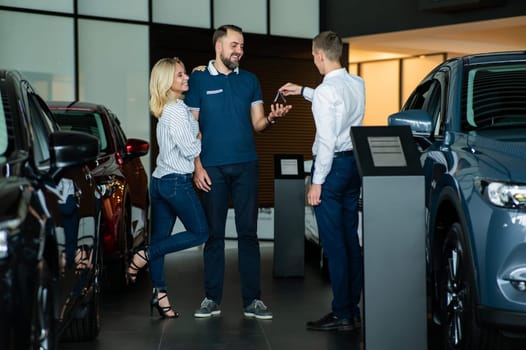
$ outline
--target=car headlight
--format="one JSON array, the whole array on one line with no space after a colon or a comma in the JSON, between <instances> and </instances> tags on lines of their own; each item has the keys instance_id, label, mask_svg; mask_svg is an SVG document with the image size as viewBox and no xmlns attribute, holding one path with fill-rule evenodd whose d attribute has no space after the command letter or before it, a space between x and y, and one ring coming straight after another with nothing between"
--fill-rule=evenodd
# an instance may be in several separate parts
<instances>
[{"instance_id":1,"label":"car headlight","mask_svg":"<svg viewBox=\"0 0 526 350\"><path fill-rule=\"evenodd\" d=\"M476 181L476 185L479 189L480 193L491 203L496 206L508 208L522 208L526 207L526 185L514 184L478 179Z\"/></svg>"}]
</instances>

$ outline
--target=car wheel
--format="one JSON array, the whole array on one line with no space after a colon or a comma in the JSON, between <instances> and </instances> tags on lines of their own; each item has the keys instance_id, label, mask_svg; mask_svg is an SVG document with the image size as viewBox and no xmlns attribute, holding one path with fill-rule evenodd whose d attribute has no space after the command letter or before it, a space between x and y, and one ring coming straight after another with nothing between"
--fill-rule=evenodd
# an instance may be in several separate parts
<instances>
[{"instance_id":1,"label":"car wheel","mask_svg":"<svg viewBox=\"0 0 526 350\"><path fill-rule=\"evenodd\" d=\"M43 260L38 264L37 271L36 282L34 294L33 308L30 335L30 349L39 350L51 350L56 349L56 332L55 321L53 312L54 308L54 293L51 275L46 262Z\"/></svg>"},{"instance_id":2,"label":"car wheel","mask_svg":"<svg viewBox=\"0 0 526 350\"><path fill-rule=\"evenodd\" d=\"M459 223L454 223L450 226L445 239L442 248L438 278L439 317L441 326L441 340L443 349L479 350L480 330L475 315L475 299L473 273L464 241L463 229Z\"/></svg>"}]
</instances>

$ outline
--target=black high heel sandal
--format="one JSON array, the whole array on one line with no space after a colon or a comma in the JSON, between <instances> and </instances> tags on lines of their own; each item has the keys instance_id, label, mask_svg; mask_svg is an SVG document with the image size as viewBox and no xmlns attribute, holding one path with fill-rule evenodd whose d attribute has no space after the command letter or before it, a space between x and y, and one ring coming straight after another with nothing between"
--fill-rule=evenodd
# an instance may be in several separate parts
<instances>
[{"instance_id":1,"label":"black high heel sandal","mask_svg":"<svg viewBox=\"0 0 526 350\"><path fill-rule=\"evenodd\" d=\"M146 248L134 252L136 253L133 255L127 270L126 273L126 280L128 284L133 283L135 283L137 278L138 272L147 265L148 265L149 261L147 253ZM140 266L135 263L135 257L137 256L142 260L140 261L144 263ZM130 272L130 270L134 271L135 272Z\"/></svg>"},{"instance_id":2,"label":"black high heel sandal","mask_svg":"<svg viewBox=\"0 0 526 350\"><path fill-rule=\"evenodd\" d=\"M153 316L153 308L155 307L159 313L159 314L163 319L168 318L170 319L179 317L179 313L169 305L170 306L160 306L159 301L165 298L167 298L167 291L165 290L158 290L154 288L152 294L150 305L150 316ZM167 314L171 311L175 312L172 316ZM164 293L164 295L160 297L159 298L159 293Z\"/></svg>"}]
</instances>

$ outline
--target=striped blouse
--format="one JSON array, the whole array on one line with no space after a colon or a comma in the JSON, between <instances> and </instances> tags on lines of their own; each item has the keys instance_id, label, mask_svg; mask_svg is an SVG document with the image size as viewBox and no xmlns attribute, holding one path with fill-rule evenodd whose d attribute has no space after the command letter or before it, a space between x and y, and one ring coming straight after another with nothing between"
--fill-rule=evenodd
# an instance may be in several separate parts
<instances>
[{"instance_id":1,"label":"striped blouse","mask_svg":"<svg viewBox=\"0 0 526 350\"><path fill-rule=\"evenodd\" d=\"M152 175L153 177L160 178L170 173L186 174L193 173L194 169L194 159L201 153L201 142L197 137L199 130L198 122L195 119L184 102L180 99L170 102L164 107L156 129L157 140L159 147L159 153L156 162L156 167Z\"/></svg>"}]
</instances>

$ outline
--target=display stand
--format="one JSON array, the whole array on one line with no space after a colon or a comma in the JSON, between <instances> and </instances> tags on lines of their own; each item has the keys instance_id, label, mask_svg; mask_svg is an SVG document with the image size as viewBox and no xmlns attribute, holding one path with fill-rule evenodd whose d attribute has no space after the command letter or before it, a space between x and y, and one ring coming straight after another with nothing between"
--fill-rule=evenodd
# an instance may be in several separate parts
<instances>
[{"instance_id":1,"label":"display stand","mask_svg":"<svg viewBox=\"0 0 526 350\"><path fill-rule=\"evenodd\" d=\"M304 243L305 225L304 220L305 212L305 208L303 155L274 155L275 174L274 201L274 264L273 271L274 277L304 277Z\"/></svg>"},{"instance_id":2,"label":"display stand","mask_svg":"<svg viewBox=\"0 0 526 350\"><path fill-rule=\"evenodd\" d=\"M364 288L363 292L364 318L364 345L367 350L404 349L427 350L427 330L425 264L425 215L424 180L417 150L412 137L410 127L352 127L351 132L356 160L362 179L363 213Z\"/></svg>"}]
</instances>

